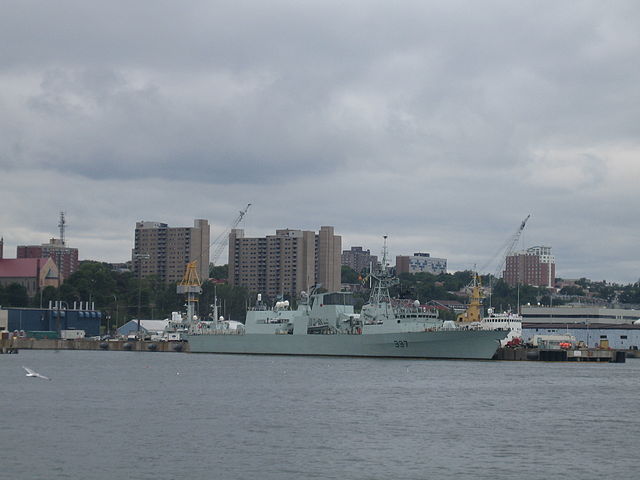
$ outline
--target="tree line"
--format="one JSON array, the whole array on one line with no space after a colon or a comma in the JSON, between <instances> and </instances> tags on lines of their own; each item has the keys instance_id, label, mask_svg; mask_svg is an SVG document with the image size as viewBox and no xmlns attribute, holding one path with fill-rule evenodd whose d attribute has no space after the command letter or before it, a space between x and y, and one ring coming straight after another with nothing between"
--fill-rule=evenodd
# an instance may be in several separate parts
<instances>
[{"instance_id":1,"label":"tree line","mask_svg":"<svg viewBox=\"0 0 640 480\"><path fill-rule=\"evenodd\" d=\"M80 302L88 302L104 313L103 317L112 327L121 325L134 318L151 319L168 318L172 311L185 311L185 297L176 293L176 284L167 284L154 277L138 278L131 272L114 271L107 263L86 261L58 288L49 286L44 288L34 298L29 298L25 287L18 284L0 285L0 305L7 307L21 307L48 308L49 302L64 301L69 309ZM547 288L524 285L512 288L502 280L487 276L481 276L483 285L491 287L491 297L484 300L485 307L491 305L498 311L509 310L515 311L518 304L560 305L573 296L577 297L588 296L610 302L640 304L640 282L627 285L609 284L605 282L592 282L586 279L577 280L574 286L565 287L555 296ZM393 297L417 299L423 304L433 300L467 300L458 293L470 285L473 275L471 270L437 275L427 273L401 274L397 285L390 292ZM198 315L203 318L211 314L216 296L220 306L219 313L227 318L244 321L247 307L255 303L256 293L241 287L234 287L226 283L228 269L226 265L212 267L210 274L212 280L203 284L198 307ZM364 283L362 290L354 295L357 311L368 299L366 272L358 273L343 265L342 270L342 283ZM276 301L263 295L263 300L268 304ZM296 299L286 297L294 306Z\"/></svg>"},{"instance_id":2,"label":"tree line","mask_svg":"<svg viewBox=\"0 0 640 480\"><path fill-rule=\"evenodd\" d=\"M123 324L132 319L157 319L170 317L172 311L185 311L185 297L176 293L176 283L166 284L156 277L139 278L131 271L115 271L106 263L90 261L83 261L78 268L59 288L47 286L32 298L28 297L26 288L18 284L11 284L4 287L0 285L0 305L7 307L19 307L48 308L50 302L62 301L69 308L73 308L74 302L79 309L80 302L87 302L103 313L103 321L112 329ZM211 312L216 294L221 308L220 313L234 319L244 320L247 304L251 299L247 290L241 287L232 287L226 283L218 284L213 281L203 282L198 308L198 316L207 317ZM217 278L226 275L226 271L216 267L217 271L213 272Z\"/></svg>"},{"instance_id":3,"label":"tree line","mask_svg":"<svg viewBox=\"0 0 640 480\"><path fill-rule=\"evenodd\" d=\"M584 278L577 280L574 285L564 286L558 293L547 288L528 285L510 286L502 279L496 278L491 275L482 275L481 282L486 291L491 293L483 302L486 307L490 306L499 311L516 311L518 304L562 305L570 301L592 299L610 303L640 304L640 281L632 284L622 285L604 281L594 282ZM405 273L399 275L399 284L391 289L391 295L400 298L419 299L423 304L433 300L457 300L465 302L465 298L460 296L460 292L472 283L473 271L461 271L452 273L445 273L437 275L426 273L409 274ZM358 284L366 280L366 272L357 272L347 266L342 266L342 283Z\"/></svg>"}]
</instances>

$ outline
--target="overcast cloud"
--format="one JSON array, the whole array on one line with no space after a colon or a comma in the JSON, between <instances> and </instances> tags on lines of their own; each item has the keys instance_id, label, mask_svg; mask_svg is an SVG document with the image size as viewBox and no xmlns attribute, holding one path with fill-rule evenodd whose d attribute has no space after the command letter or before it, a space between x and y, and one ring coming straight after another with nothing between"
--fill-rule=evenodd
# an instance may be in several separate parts
<instances>
[{"instance_id":1,"label":"overcast cloud","mask_svg":"<svg viewBox=\"0 0 640 480\"><path fill-rule=\"evenodd\" d=\"M17 244L40 244L57 235L57 212L67 211L69 244L79 248L81 258L123 262L130 257L136 220L157 220L176 226L190 226L195 218L208 218L214 239L249 201L253 204L243 225L248 236L261 236L285 227L317 230L321 225L334 225L346 248L359 244L379 254L383 234L388 234L391 255L424 251L449 260L450 271L486 264L529 212L532 216L519 246L550 245L556 257L558 277L633 282L640 277L639 241L640 117L640 4L636 1L486 1L482 2L382 1L174 1L109 2L4 0L0 15L0 168L2 173L0 233L5 238L5 256L14 257Z\"/></svg>"}]
</instances>

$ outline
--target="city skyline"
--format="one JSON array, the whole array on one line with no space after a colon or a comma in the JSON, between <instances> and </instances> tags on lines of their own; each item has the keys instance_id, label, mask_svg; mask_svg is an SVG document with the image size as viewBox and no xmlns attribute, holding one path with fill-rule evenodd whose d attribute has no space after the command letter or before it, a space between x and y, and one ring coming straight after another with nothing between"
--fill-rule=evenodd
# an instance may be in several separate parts
<instances>
[{"instance_id":1,"label":"city skyline","mask_svg":"<svg viewBox=\"0 0 640 480\"><path fill-rule=\"evenodd\" d=\"M480 274L497 274L502 277L504 273L503 269L509 258L500 255L507 252L502 251L495 255L494 261L485 264ZM420 255L428 257L431 255L424 253L412 254L405 252L397 255L389 253L389 249L387 247L387 259L388 265L397 267L397 259L401 257L411 258L414 255ZM514 244L510 256L524 254L531 250L551 247L525 246L521 240ZM363 249L362 253L366 253L370 251L372 258L377 258L374 250L361 245L344 245L340 253L353 253L352 250L357 249ZM96 258L84 258L80 260L101 261L109 263L124 263L131 260L131 258L125 259L121 261L108 261L104 259ZM222 262L217 262L217 266L227 264L228 242L226 242L226 246L223 251L224 255L221 255ZM475 267L462 269L453 269L447 268L445 272L450 273L461 270L477 270L477 265L473 266ZM165 222L144 221L140 221L136 223L136 232L142 223L150 224L156 223L163 224ZM584 277L592 280L599 281L592 278L588 275L582 275L579 277L571 277L556 275L557 278L563 278L567 279ZM210 248L215 248L216 242L220 238L214 238L209 245ZM501 269L498 273L490 270L496 265ZM446 265L447 259L434 258L434 260L441 261ZM284 228L276 228L276 230L297 230L288 227ZM382 258L383 253L382 246L378 257ZM133 252L135 250L135 239L136 235L134 234ZM177 227L177 229L188 229L191 227ZM382 241L388 241L388 236L384 236ZM624 282L614 282L607 279L603 279L613 283L626 283ZM58 240L52 237L51 242ZM396 259L395 265L391 260ZM344 255L342 264L344 265ZM636 283L634 282L625 282L628 283ZM196 223L200 220L196 219ZM229 236L231 236L232 230Z\"/></svg>"},{"instance_id":2,"label":"city skyline","mask_svg":"<svg viewBox=\"0 0 640 480\"><path fill-rule=\"evenodd\" d=\"M315 229L317 225L333 225L347 247L361 244L380 257L383 235L388 235L390 257L425 251L447 260L450 272L485 265L528 214L532 214L519 246L552 245L560 277L635 283L640 276L636 179L640 177L637 100L640 82L640 5L636 2L503 1L469 2L408 1L396 6L383 2L287 2L226 4L192 0L180 4L115 1L96 5L73 0L54 3L8 2L0 19L0 41L9 46L0 59L0 159L4 182L0 194L0 235L5 239L5 257L19 245L42 244L55 235L58 211L67 211L69 245L79 249L80 258L119 262L128 259L136 222L144 220L183 226L196 217L209 220L212 239L225 230L247 202L253 205L240 227L256 236L268 235L275 228Z\"/></svg>"}]
</instances>

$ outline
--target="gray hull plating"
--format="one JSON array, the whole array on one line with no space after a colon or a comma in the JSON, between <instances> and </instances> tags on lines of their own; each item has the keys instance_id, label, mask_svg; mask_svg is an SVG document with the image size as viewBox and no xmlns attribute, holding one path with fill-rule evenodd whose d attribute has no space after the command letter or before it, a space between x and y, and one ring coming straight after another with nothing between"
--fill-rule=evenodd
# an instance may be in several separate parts
<instances>
[{"instance_id":1,"label":"gray hull plating","mask_svg":"<svg viewBox=\"0 0 640 480\"><path fill-rule=\"evenodd\" d=\"M227 334L189 335L190 352L202 353L255 354L372 357L427 358L454 359L491 359L499 346L499 342L509 333L504 331L452 330L377 334L361 335L307 335Z\"/></svg>"}]
</instances>

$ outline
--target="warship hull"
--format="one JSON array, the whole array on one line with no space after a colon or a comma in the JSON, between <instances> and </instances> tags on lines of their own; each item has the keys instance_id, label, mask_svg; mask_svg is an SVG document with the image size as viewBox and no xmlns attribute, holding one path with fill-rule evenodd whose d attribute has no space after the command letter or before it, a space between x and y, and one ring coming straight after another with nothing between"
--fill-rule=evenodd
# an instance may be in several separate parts
<instances>
[{"instance_id":1,"label":"warship hull","mask_svg":"<svg viewBox=\"0 0 640 480\"><path fill-rule=\"evenodd\" d=\"M508 331L448 330L407 332L371 334L297 335L276 334L226 333L194 335L188 335L189 349L193 353L284 355L331 356L415 358L436 359L491 359L499 346L502 339L507 335Z\"/></svg>"}]
</instances>

